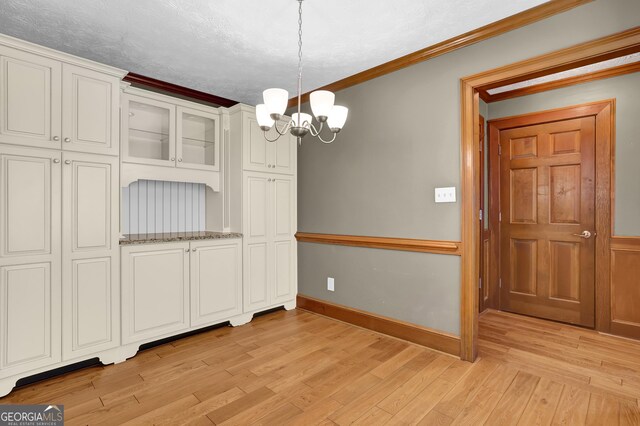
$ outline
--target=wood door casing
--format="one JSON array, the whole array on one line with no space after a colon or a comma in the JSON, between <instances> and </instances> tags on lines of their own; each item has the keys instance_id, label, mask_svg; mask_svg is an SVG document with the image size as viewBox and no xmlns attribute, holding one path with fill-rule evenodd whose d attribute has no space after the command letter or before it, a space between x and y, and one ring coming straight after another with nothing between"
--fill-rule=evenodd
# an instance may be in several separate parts
<instances>
[{"instance_id":1,"label":"wood door casing","mask_svg":"<svg viewBox=\"0 0 640 426\"><path fill-rule=\"evenodd\" d=\"M501 225L501 308L509 311L591 327L594 327L595 236L585 239L575 235L584 231L595 232L595 117L583 117L504 130L500 132L501 159L500 190L502 220Z\"/></svg>"}]
</instances>

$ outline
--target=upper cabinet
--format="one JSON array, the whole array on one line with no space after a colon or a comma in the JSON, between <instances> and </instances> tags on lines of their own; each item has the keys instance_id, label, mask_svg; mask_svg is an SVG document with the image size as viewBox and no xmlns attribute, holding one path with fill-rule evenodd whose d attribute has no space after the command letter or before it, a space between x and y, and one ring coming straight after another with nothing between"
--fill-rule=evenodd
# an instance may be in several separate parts
<instances>
[{"instance_id":1,"label":"upper cabinet","mask_svg":"<svg viewBox=\"0 0 640 426\"><path fill-rule=\"evenodd\" d=\"M151 94L147 96L125 93L122 99L122 142L123 150L122 157L124 162L210 171L219 171L219 114L215 108L190 108L178 105Z\"/></svg>"},{"instance_id":2,"label":"upper cabinet","mask_svg":"<svg viewBox=\"0 0 640 426\"><path fill-rule=\"evenodd\" d=\"M220 167L222 123L224 113L215 108L131 87L125 87L121 96L121 120L122 164L121 185L125 186L134 181L142 179L202 183L219 192L220 184Z\"/></svg>"},{"instance_id":3,"label":"upper cabinet","mask_svg":"<svg viewBox=\"0 0 640 426\"><path fill-rule=\"evenodd\" d=\"M82 60L2 36L0 40L0 143L112 155L118 155L119 147L118 123L119 119L119 82L125 72Z\"/></svg>"},{"instance_id":4,"label":"upper cabinet","mask_svg":"<svg viewBox=\"0 0 640 426\"><path fill-rule=\"evenodd\" d=\"M267 132L266 137L257 122L255 114L251 113L243 113L243 149L245 153L243 157L243 169L247 170L265 172L273 172L287 174L295 174L296 138L292 136L288 133L282 136L274 142L270 142L266 139L274 140L278 135L274 127ZM277 125L279 129L283 129L286 125L286 121L280 121Z\"/></svg>"}]
</instances>

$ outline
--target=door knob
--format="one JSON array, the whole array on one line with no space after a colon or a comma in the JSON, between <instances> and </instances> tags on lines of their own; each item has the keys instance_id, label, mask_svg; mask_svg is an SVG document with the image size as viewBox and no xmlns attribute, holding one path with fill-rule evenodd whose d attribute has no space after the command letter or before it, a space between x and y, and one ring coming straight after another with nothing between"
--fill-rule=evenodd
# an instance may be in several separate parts
<instances>
[{"instance_id":1,"label":"door knob","mask_svg":"<svg viewBox=\"0 0 640 426\"><path fill-rule=\"evenodd\" d=\"M593 233L593 234L589 231L588 230L584 230L581 234L571 234L574 236L580 237L585 239L589 239L592 235L594 236L597 234Z\"/></svg>"}]
</instances>

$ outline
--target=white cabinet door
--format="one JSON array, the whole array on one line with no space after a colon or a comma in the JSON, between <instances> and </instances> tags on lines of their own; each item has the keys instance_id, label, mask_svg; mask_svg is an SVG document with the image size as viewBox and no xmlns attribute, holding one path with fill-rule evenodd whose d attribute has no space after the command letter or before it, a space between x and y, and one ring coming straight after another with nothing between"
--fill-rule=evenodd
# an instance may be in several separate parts
<instances>
[{"instance_id":1,"label":"white cabinet door","mask_svg":"<svg viewBox=\"0 0 640 426\"><path fill-rule=\"evenodd\" d=\"M242 313L242 269L240 240L224 240L218 241L213 240L209 241L192 242L190 259L191 265L191 327L213 324Z\"/></svg>"},{"instance_id":2,"label":"white cabinet door","mask_svg":"<svg viewBox=\"0 0 640 426\"><path fill-rule=\"evenodd\" d=\"M243 255L244 305L245 310L248 311L268 306L269 302L269 282L268 265L270 261L268 248L269 240L269 228L270 224L269 213L271 177L267 174L259 173L245 173L243 189L246 210L243 227L244 232Z\"/></svg>"},{"instance_id":3,"label":"white cabinet door","mask_svg":"<svg viewBox=\"0 0 640 426\"><path fill-rule=\"evenodd\" d=\"M0 353L0 377L6 377L52 364L60 361L60 285L59 276L53 275L60 270L49 262L0 266L0 308L2 312L0 319L0 341L2 349Z\"/></svg>"},{"instance_id":4,"label":"white cabinet door","mask_svg":"<svg viewBox=\"0 0 640 426\"><path fill-rule=\"evenodd\" d=\"M123 247L121 260L122 316L122 342L126 344L146 340L153 340L188 328L189 324L189 251L189 243L177 243L179 244L135 245Z\"/></svg>"},{"instance_id":5,"label":"white cabinet door","mask_svg":"<svg viewBox=\"0 0 640 426\"><path fill-rule=\"evenodd\" d=\"M7 143L46 148L61 148L61 63L57 61L0 45L0 143Z\"/></svg>"},{"instance_id":6,"label":"white cabinet door","mask_svg":"<svg viewBox=\"0 0 640 426\"><path fill-rule=\"evenodd\" d=\"M243 146L244 154L243 169L248 170L262 172L273 172L291 174L295 172L296 156L296 139L288 133L282 136L274 142L270 142L266 139L274 140L278 135L274 127L268 131L266 137L263 132L259 127L254 114L250 113L243 113ZM278 122L278 129L284 129L288 121L284 120Z\"/></svg>"},{"instance_id":7,"label":"white cabinet door","mask_svg":"<svg viewBox=\"0 0 640 426\"><path fill-rule=\"evenodd\" d=\"M63 356L65 360L111 348L119 345L119 248L118 244L119 190L118 175L119 163L117 158L98 155L65 152L63 156L63 293Z\"/></svg>"},{"instance_id":8,"label":"white cabinet door","mask_svg":"<svg viewBox=\"0 0 640 426\"><path fill-rule=\"evenodd\" d=\"M210 113L194 109L177 106L177 124L176 152L176 161L177 167L201 170L219 171L219 126L220 120L218 114Z\"/></svg>"},{"instance_id":9,"label":"white cabinet door","mask_svg":"<svg viewBox=\"0 0 640 426\"><path fill-rule=\"evenodd\" d=\"M144 97L125 93L121 98L122 107L121 120L122 160L126 162L154 165L175 167L176 161L175 154L176 142L176 109L175 105Z\"/></svg>"},{"instance_id":10,"label":"white cabinet door","mask_svg":"<svg viewBox=\"0 0 640 426\"><path fill-rule=\"evenodd\" d=\"M271 228L270 236L271 268L272 281L272 304L290 300L294 297L295 293L296 272L295 263L297 257L295 252L296 248L293 235L295 231L295 217L296 213L294 209L295 189L292 177L287 175L278 175L270 179L270 191Z\"/></svg>"},{"instance_id":11,"label":"white cabinet door","mask_svg":"<svg viewBox=\"0 0 640 426\"><path fill-rule=\"evenodd\" d=\"M115 77L64 63L62 77L62 105L63 117L62 130L63 150L112 155L118 155L119 149L119 80Z\"/></svg>"},{"instance_id":12,"label":"white cabinet door","mask_svg":"<svg viewBox=\"0 0 640 426\"><path fill-rule=\"evenodd\" d=\"M0 145L0 349L0 377L7 377L59 362L60 358L60 295L60 236L61 232L60 199L61 184L60 153L55 151Z\"/></svg>"}]
</instances>

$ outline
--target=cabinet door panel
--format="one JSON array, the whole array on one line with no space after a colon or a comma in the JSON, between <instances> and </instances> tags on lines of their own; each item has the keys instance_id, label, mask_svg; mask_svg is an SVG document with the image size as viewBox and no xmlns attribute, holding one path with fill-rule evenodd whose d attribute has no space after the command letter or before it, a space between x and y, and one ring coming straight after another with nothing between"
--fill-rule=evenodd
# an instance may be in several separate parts
<instances>
[{"instance_id":1,"label":"cabinet door panel","mask_svg":"<svg viewBox=\"0 0 640 426\"><path fill-rule=\"evenodd\" d=\"M294 259L293 254L293 241L280 241L273 244L274 258L274 280L273 284L274 298L274 303L277 302L291 300L293 296L294 271L293 264Z\"/></svg>"},{"instance_id":2,"label":"cabinet door panel","mask_svg":"<svg viewBox=\"0 0 640 426\"><path fill-rule=\"evenodd\" d=\"M162 336L188 327L188 299L189 289L187 285L189 278L187 244L182 244L169 247L151 249L147 248L140 248L124 251L122 259L122 287L124 292L123 299L123 343L130 343Z\"/></svg>"},{"instance_id":3,"label":"cabinet door panel","mask_svg":"<svg viewBox=\"0 0 640 426\"><path fill-rule=\"evenodd\" d=\"M275 141L273 148L274 158L272 163L272 169L279 173L293 173L295 164L297 138L287 134L287 135L280 137L276 143Z\"/></svg>"},{"instance_id":4,"label":"cabinet door panel","mask_svg":"<svg viewBox=\"0 0 640 426\"><path fill-rule=\"evenodd\" d=\"M264 137L262 130L259 127L254 114L246 114L244 117L243 131L244 149L245 153L244 158L244 169L258 171L267 171L268 157L268 143Z\"/></svg>"},{"instance_id":5,"label":"cabinet door panel","mask_svg":"<svg viewBox=\"0 0 640 426\"><path fill-rule=\"evenodd\" d=\"M241 313L242 308L241 304L242 296L240 248L239 243L205 245L208 243L192 244L191 259L191 325L196 326L215 322Z\"/></svg>"},{"instance_id":6,"label":"cabinet door panel","mask_svg":"<svg viewBox=\"0 0 640 426\"><path fill-rule=\"evenodd\" d=\"M60 148L61 74L61 66L60 62L6 47L0 45L0 105L0 142L48 148ZM58 140L54 141L55 136Z\"/></svg>"},{"instance_id":7,"label":"cabinet door panel","mask_svg":"<svg viewBox=\"0 0 640 426\"><path fill-rule=\"evenodd\" d=\"M244 255L244 272L243 276L244 282L244 306L246 311L252 310L269 305L268 282L268 243L263 243L249 244L245 246Z\"/></svg>"},{"instance_id":8,"label":"cabinet door panel","mask_svg":"<svg viewBox=\"0 0 640 426\"><path fill-rule=\"evenodd\" d=\"M112 342L112 306L114 302L112 296L111 258L103 258L81 259L72 262L72 287L71 296L73 300L72 311L72 325L71 330L73 338L72 347L74 352L87 348L94 350L95 346Z\"/></svg>"},{"instance_id":9,"label":"cabinet door panel","mask_svg":"<svg viewBox=\"0 0 640 426\"><path fill-rule=\"evenodd\" d=\"M64 64L63 69L63 147L66 150L113 155L117 155L119 150L119 135L118 131L119 117L119 82L117 78L75 66Z\"/></svg>"},{"instance_id":10,"label":"cabinet door panel","mask_svg":"<svg viewBox=\"0 0 640 426\"><path fill-rule=\"evenodd\" d=\"M276 240L288 240L292 238L293 234L293 191L294 191L292 178L288 176L278 176L272 184L272 202L271 206L273 214L273 238Z\"/></svg>"},{"instance_id":11,"label":"cabinet door panel","mask_svg":"<svg viewBox=\"0 0 640 426\"><path fill-rule=\"evenodd\" d=\"M3 349L0 355L0 377L8 376L54 363L60 361L59 326L59 279L52 278L52 267L49 262L0 267L0 304L3 314L0 318L0 339Z\"/></svg>"},{"instance_id":12,"label":"cabinet door panel","mask_svg":"<svg viewBox=\"0 0 640 426\"><path fill-rule=\"evenodd\" d=\"M251 175L246 178L246 183L245 187L248 212L248 220L245 234L246 238L253 239L267 239L269 186L268 178L262 175Z\"/></svg>"},{"instance_id":13,"label":"cabinet door panel","mask_svg":"<svg viewBox=\"0 0 640 426\"><path fill-rule=\"evenodd\" d=\"M48 255L52 253L52 234L59 218L60 166L52 162L53 158L60 155L52 152L5 146L0 148L0 174L2 178L0 185L0 226L2 238L0 253L0 257L19 256ZM52 200L52 194L56 195Z\"/></svg>"},{"instance_id":14,"label":"cabinet door panel","mask_svg":"<svg viewBox=\"0 0 640 426\"><path fill-rule=\"evenodd\" d=\"M219 171L219 124L220 120L217 114L181 107L177 108L177 119L176 123L177 129L176 147L177 167L201 170Z\"/></svg>"},{"instance_id":15,"label":"cabinet door panel","mask_svg":"<svg viewBox=\"0 0 640 426\"><path fill-rule=\"evenodd\" d=\"M63 358L66 360L112 348L119 344L120 331L119 300L119 266L118 225L119 209L118 158L100 155L66 152L63 155L63 272L64 304L63 315Z\"/></svg>"}]
</instances>

